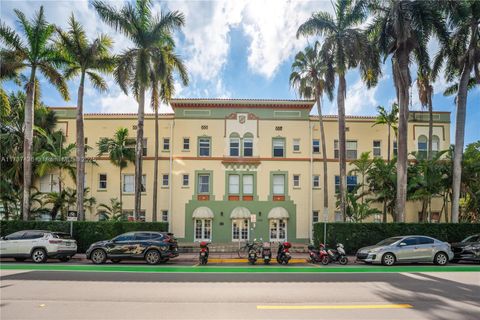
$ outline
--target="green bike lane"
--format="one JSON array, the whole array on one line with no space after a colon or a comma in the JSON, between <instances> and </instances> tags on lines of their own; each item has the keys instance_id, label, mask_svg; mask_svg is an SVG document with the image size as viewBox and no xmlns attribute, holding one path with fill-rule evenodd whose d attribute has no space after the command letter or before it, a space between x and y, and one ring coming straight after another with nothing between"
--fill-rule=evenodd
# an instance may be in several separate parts
<instances>
[{"instance_id":1,"label":"green bike lane","mask_svg":"<svg viewBox=\"0 0 480 320\"><path fill-rule=\"evenodd\" d=\"M179 265L165 265L153 266L137 264L122 265L114 264L97 265L67 264L28 264L1 263L0 270L51 271L111 272L159 273L312 273L404 273L433 272L480 272L480 265L452 265L446 266L424 265L401 265L389 267L366 265L356 265L344 266L332 265L328 266L308 265L299 266L295 265L279 266L251 265L209 265L203 266L195 265L191 266Z\"/></svg>"}]
</instances>

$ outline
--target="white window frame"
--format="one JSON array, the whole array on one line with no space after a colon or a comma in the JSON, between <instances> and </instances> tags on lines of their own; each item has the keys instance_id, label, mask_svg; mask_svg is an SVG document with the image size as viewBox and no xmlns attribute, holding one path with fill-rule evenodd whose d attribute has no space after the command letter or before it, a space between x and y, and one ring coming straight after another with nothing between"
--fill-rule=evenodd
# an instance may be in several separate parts
<instances>
[{"instance_id":1,"label":"white window frame","mask_svg":"<svg viewBox=\"0 0 480 320\"><path fill-rule=\"evenodd\" d=\"M99 173L98 176L99 181L98 185L98 189L101 190L106 190L108 187L108 175L105 173ZM105 184L105 186L103 187L101 186L102 184L103 181ZM105 175L105 179L103 180L101 179L103 175L104 177Z\"/></svg>"},{"instance_id":2,"label":"white window frame","mask_svg":"<svg viewBox=\"0 0 480 320\"><path fill-rule=\"evenodd\" d=\"M193 229L194 235L194 241L198 242L199 241L211 241L212 239L212 232L213 226L212 219L194 219L194 225ZM201 224L200 229L201 236L197 238L197 221L200 221ZM206 224L209 224L209 232L208 237L205 236L207 232L207 228Z\"/></svg>"},{"instance_id":3,"label":"white window frame","mask_svg":"<svg viewBox=\"0 0 480 320\"><path fill-rule=\"evenodd\" d=\"M182 187L188 187L189 185L189 174L182 174Z\"/></svg>"},{"instance_id":4,"label":"white window frame","mask_svg":"<svg viewBox=\"0 0 480 320\"><path fill-rule=\"evenodd\" d=\"M199 157L211 157L212 154L211 149L211 138L209 137L199 137L199 151L198 153ZM203 150L205 149L208 148L208 155L202 155L201 152ZM206 145L207 143L208 141L208 146ZM203 147L202 144L202 142L203 143ZM203 142L202 141L203 139Z\"/></svg>"},{"instance_id":5,"label":"white window frame","mask_svg":"<svg viewBox=\"0 0 480 320\"><path fill-rule=\"evenodd\" d=\"M320 175L313 175L312 178L312 188L320 188Z\"/></svg>"},{"instance_id":6,"label":"white window frame","mask_svg":"<svg viewBox=\"0 0 480 320\"><path fill-rule=\"evenodd\" d=\"M231 195L239 195L240 193L240 175L238 174L229 174L228 177L228 194Z\"/></svg>"},{"instance_id":7,"label":"white window frame","mask_svg":"<svg viewBox=\"0 0 480 320\"><path fill-rule=\"evenodd\" d=\"M47 174L40 178L40 192L59 192L59 188L58 181L59 176L56 174ZM43 188L42 185L46 187L47 188ZM43 182L41 181L44 180Z\"/></svg>"},{"instance_id":8,"label":"white window frame","mask_svg":"<svg viewBox=\"0 0 480 320\"><path fill-rule=\"evenodd\" d=\"M293 147L293 152L300 152L300 139L296 138L294 140L293 138L292 149Z\"/></svg>"},{"instance_id":9,"label":"white window frame","mask_svg":"<svg viewBox=\"0 0 480 320\"><path fill-rule=\"evenodd\" d=\"M170 178L169 174L162 174L162 187L169 187ZM166 185L165 183L166 181Z\"/></svg>"},{"instance_id":10,"label":"white window frame","mask_svg":"<svg viewBox=\"0 0 480 320\"><path fill-rule=\"evenodd\" d=\"M229 156L234 157L240 157L241 155L241 149L240 142L240 138L236 137L230 137L229 140ZM232 146L232 144L236 144L236 147ZM236 151L236 156L234 153L233 155L235 149Z\"/></svg>"},{"instance_id":11,"label":"white window frame","mask_svg":"<svg viewBox=\"0 0 480 320\"><path fill-rule=\"evenodd\" d=\"M164 137L163 140L162 146L163 151L170 151L170 138L168 137Z\"/></svg>"},{"instance_id":12,"label":"white window frame","mask_svg":"<svg viewBox=\"0 0 480 320\"><path fill-rule=\"evenodd\" d=\"M300 188L300 175L298 174L294 174L292 178L292 186L295 188Z\"/></svg>"},{"instance_id":13,"label":"white window frame","mask_svg":"<svg viewBox=\"0 0 480 320\"><path fill-rule=\"evenodd\" d=\"M270 242L282 242L287 240L288 238L288 220L286 219L270 219L269 222L269 236ZM285 237L283 238L280 237L280 223L284 221L284 231ZM272 223L273 223L275 222L277 223L275 228L276 236L277 237L272 237L272 232L273 228Z\"/></svg>"},{"instance_id":14,"label":"white window frame","mask_svg":"<svg viewBox=\"0 0 480 320\"><path fill-rule=\"evenodd\" d=\"M284 174L273 174L272 177L272 189L273 195L284 195L286 194L285 185L286 183ZM282 179L283 183L281 184L277 183L281 180L276 181L276 177L282 177ZM282 192L278 192L276 191L276 187L280 187L281 186L283 191Z\"/></svg>"},{"instance_id":15,"label":"white window frame","mask_svg":"<svg viewBox=\"0 0 480 320\"><path fill-rule=\"evenodd\" d=\"M201 173L203 174L198 174L198 194L210 194L211 186L211 175L209 174L205 174ZM207 185L208 189L205 193L205 191L202 192L202 185L205 185L205 183L202 183L202 177L208 177L208 181Z\"/></svg>"},{"instance_id":16,"label":"white window frame","mask_svg":"<svg viewBox=\"0 0 480 320\"><path fill-rule=\"evenodd\" d=\"M169 214L168 210L161 210L161 221L164 222L169 222ZM166 216L166 220L165 218Z\"/></svg>"},{"instance_id":17,"label":"white window frame","mask_svg":"<svg viewBox=\"0 0 480 320\"><path fill-rule=\"evenodd\" d=\"M320 140L318 139L313 139L312 142L312 153L316 154L320 153ZM315 144L317 143L318 145L316 146ZM318 149L317 151L314 149Z\"/></svg>"},{"instance_id":18,"label":"white window frame","mask_svg":"<svg viewBox=\"0 0 480 320\"><path fill-rule=\"evenodd\" d=\"M233 219L231 223L231 234L232 242L236 242L247 241L250 239L250 220L248 219ZM235 238L235 227L234 229L235 224L239 224L238 231L238 238ZM243 237L245 233L245 229L247 237L245 238ZM246 221L247 225L245 227L245 223Z\"/></svg>"},{"instance_id":19,"label":"white window frame","mask_svg":"<svg viewBox=\"0 0 480 320\"><path fill-rule=\"evenodd\" d=\"M373 158L374 157L379 157L383 156L381 154L382 141L380 140L373 140L372 145ZM378 146L375 146L376 143L378 143Z\"/></svg>"},{"instance_id":20,"label":"white window frame","mask_svg":"<svg viewBox=\"0 0 480 320\"><path fill-rule=\"evenodd\" d=\"M254 193L254 175L252 174L246 174L242 175L242 194L245 195L253 195ZM251 183L247 181L246 180L247 177L251 178ZM246 187L251 187L251 193L249 190L248 191Z\"/></svg>"},{"instance_id":21,"label":"white window frame","mask_svg":"<svg viewBox=\"0 0 480 320\"><path fill-rule=\"evenodd\" d=\"M247 137L245 138L243 138L243 151L242 156L247 157L252 157L253 155L253 138ZM245 150L247 150L250 149L252 154L248 155L245 154ZM249 142L251 143L251 147L246 147L246 143Z\"/></svg>"},{"instance_id":22,"label":"white window frame","mask_svg":"<svg viewBox=\"0 0 480 320\"><path fill-rule=\"evenodd\" d=\"M183 140L182 148L184 148L181 150L186 151L190 151L190 138L188 137L184 137ZM184 147L187 146L187 148Z\"/></svg>"},{"instance_id":23,"label":"white window frame","mask_svg":"<svg viewBox=\"0 0 480 320\"><path fill-rule=\"evenodd\" d=\"M283 138L273 138L272 143L272 156L275 158L284 158L286 155L286 151L285 144L286 146L285 139ZM280 146L282 149L282 154L281 156L275 155L275 150L279 148Z\"/></svg>"},{"instance_id":24,"label":"white window frame","mask_svg":"<svg viewBox=\"0 0 480 320\"><path fill-rule=\"evenodd\" d=\"M123 174L122 181L122 192L125 193L134 193L135 191L135 175L133 174ZM126 183L125 185L126 177L132 177L133 180L132 185L132 190L134 191L126 191L125 189ZM144 173L142 176L142 193L146 193L146 176Z\"/></svg>"}]
</instances>

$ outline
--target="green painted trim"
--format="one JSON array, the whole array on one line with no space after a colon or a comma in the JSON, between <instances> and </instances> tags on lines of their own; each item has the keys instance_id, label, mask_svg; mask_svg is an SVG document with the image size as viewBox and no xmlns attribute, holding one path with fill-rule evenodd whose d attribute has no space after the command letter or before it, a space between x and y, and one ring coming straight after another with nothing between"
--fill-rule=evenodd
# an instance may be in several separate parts
<instances>
[{"instance_id":1,"label":"green painted trim","mask_svg":"<svg viewBox=\"0 0 480 320\"><path fill-rule=\"evenodd\" d=\"M229 107L223 108L209 108L195 109L187 107L176 106L174 110L175 118L180 119L196 119L200 118L217 119L224 119L232 113L251 113L262 120L297 120L308 121L310 116L310 109L308 108L297 110L285 109L283 111L281 107L277 108L271 108L267 106L264 108L251 108L247 106L243 107L237 107L233 108Z\"/></svg>"},{"instance_id":2,"label":"green painted trim","mask_svg":"<svg viewBox=\"0 0 480 320\"><path fill-rule=\"evenodd\" d=\"M373 266L347 266L343 267L337 266L329 266L325 267L321 266L265 266L261 265L251 266L176 266L120 265L69 265L47 264L43 265L37 264L2 264L1 270L33 270L56 271L108 272L131 272L154 273L391 273L406 272L410 273L415 272L480 272L480 266L395 266L391 267Z\"/></svg>"},{"instance_id":3,"label":"green painted trim","mask_svg":"<svg viewBox=\"0 0 480 320\"><path fill-rule=\"evenodd\" d=\"M270 192L268 196L268 200L276 203L278 202L273 200L273 176L276 175L284 175L285 179L285 183L284 190L285 201L286 201L290 200L288 184L289 185L288 181L289 179L289 172L287 171L283 171L277 170L279 171L271 171L270 174ZM281 201L278 201L279 202L281 203Z\"/></svg>"},{"instance_id":4,"label":"green painted trim","mask_svg":"<svg viewBox=\"0 0 480 320\"><path fill-rule=\"evenodd\" d=\"M193 199L197 199L198 194L199 195L209 195L211 200L214 200L213 187L213 171L211 170L195 170L195 192L192 198ZM210 176L209 183L210 183L209 188L209 192L207 193L199 193L199 175L203 175L201 174L207 174Z\"/></svg>"},{"instance_id":5,"label":"green painted trim","mask_svg":"<svg viewBox=\"0 0 480 320\"><path fill-rule=\"evenodd\" d=\"M238 195L241 200L244 195L243 192L243 176L246 175L253 175L253 194L246 194L248 197L249 195L253 196L253 201L258 201L257 186L257 172L255 171L249 171L247 168L247 171L238 171L236 169L232 170L225 171L225 189L223 199L225 201L229 201L228 198L229 195ZM229 176L231 175L239 175L239 191L241 191L237 194L230 194L229 191ZM238 203L242 201L242 200L238 201L230 201Z\"/></svg>"},{"instance_id":6,"label":"green painted trim","mask_svg":"<svg viewBox=\"0 0 480 320\"><path fill-rule=\"evenodd\" d=\"M281 136L275 136L277 137L272 137L271 144L271 150L272 158L286 158L287 148L286 138ZM282 157L274 156L274 140L283 140L284 144L284 150L283 155Z\"/></svg>"},{"instance_id":7,"label":"green painted trim","mask_svg":"<svg viewBox=\"0 0 480 320\"><path fill-rule=\"evenodd\" d=\"M212 145L213 141L211 136L206 135L202 135L197 137L197 157L206 158L212 157L212 153L213 151ZM209 149L209 156L200 156L200 139L202 139L203 138L207 138L210 140Z\"/></svg>"}]
</instances>

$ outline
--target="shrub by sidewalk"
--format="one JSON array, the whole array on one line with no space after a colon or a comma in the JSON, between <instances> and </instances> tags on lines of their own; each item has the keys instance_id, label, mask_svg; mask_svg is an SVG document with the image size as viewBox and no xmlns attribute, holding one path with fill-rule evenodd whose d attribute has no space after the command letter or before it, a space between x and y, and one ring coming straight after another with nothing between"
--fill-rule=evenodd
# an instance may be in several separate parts
<instances>
[{"instance_id":1,"label":"shrub by sidewalk","mask_svg":"<svg viewBox=\"0 0 480 320\"><path fill-rule=\"evenodd\" d=\"M168 223L156 222L145 222L93 221L75 221L73 224L73 238L76 239L79 253L85 252L91 244L98 241L110 239L122 233L139 230L144 231L168 231ZM0 235L4 236L20 230L43 230L56 231L70 233L70 222L64 221L27 221L15 220L13 221L0 221Z\"/></svg>"},{"instance_id":2,"label":"shrub by sidewalk","mask_svg":"<svg viewBox=\"0 0 480 320\"><path fill-rule=\"evenodd\" d=\"M384 239L389 237L405 235L423 235L430 236L449 243L458 242L470 235L480 233L480 224L464 223L363 223L327 223L327 243L330 247L334 247L336 243L342 243L345 247L347 253L354 254L359 248L375 244ZM317 245L324 240L324 223L316 223L314 226L314 240Z\"/></svg>"}]
</instances>

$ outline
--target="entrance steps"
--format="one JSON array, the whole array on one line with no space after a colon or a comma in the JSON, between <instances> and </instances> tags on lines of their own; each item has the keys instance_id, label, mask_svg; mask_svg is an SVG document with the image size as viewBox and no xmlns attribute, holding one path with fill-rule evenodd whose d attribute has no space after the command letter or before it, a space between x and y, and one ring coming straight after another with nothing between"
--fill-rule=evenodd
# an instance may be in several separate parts
<instances>
[{"instance_id":1,"label":"entrance steps","mask_svg":"<svg viewBox=\"0 0 480 320\"><path fill-rule=\"evenodd\" d=\"M232 242L230 243L210 243L209 248L211 253L236 253L239 249L239 248L244 246L246 242L237 243ZM199 242L179 242L178 245L179 251L182 253L195 253L199 251ZM292 247L289 252L296 253L308 253L308 247L307 249L308 244L304 243L292 243ZM272 249L274 254L278 248L278 243L272 243Z\"/></svg>"}]
</instances>

